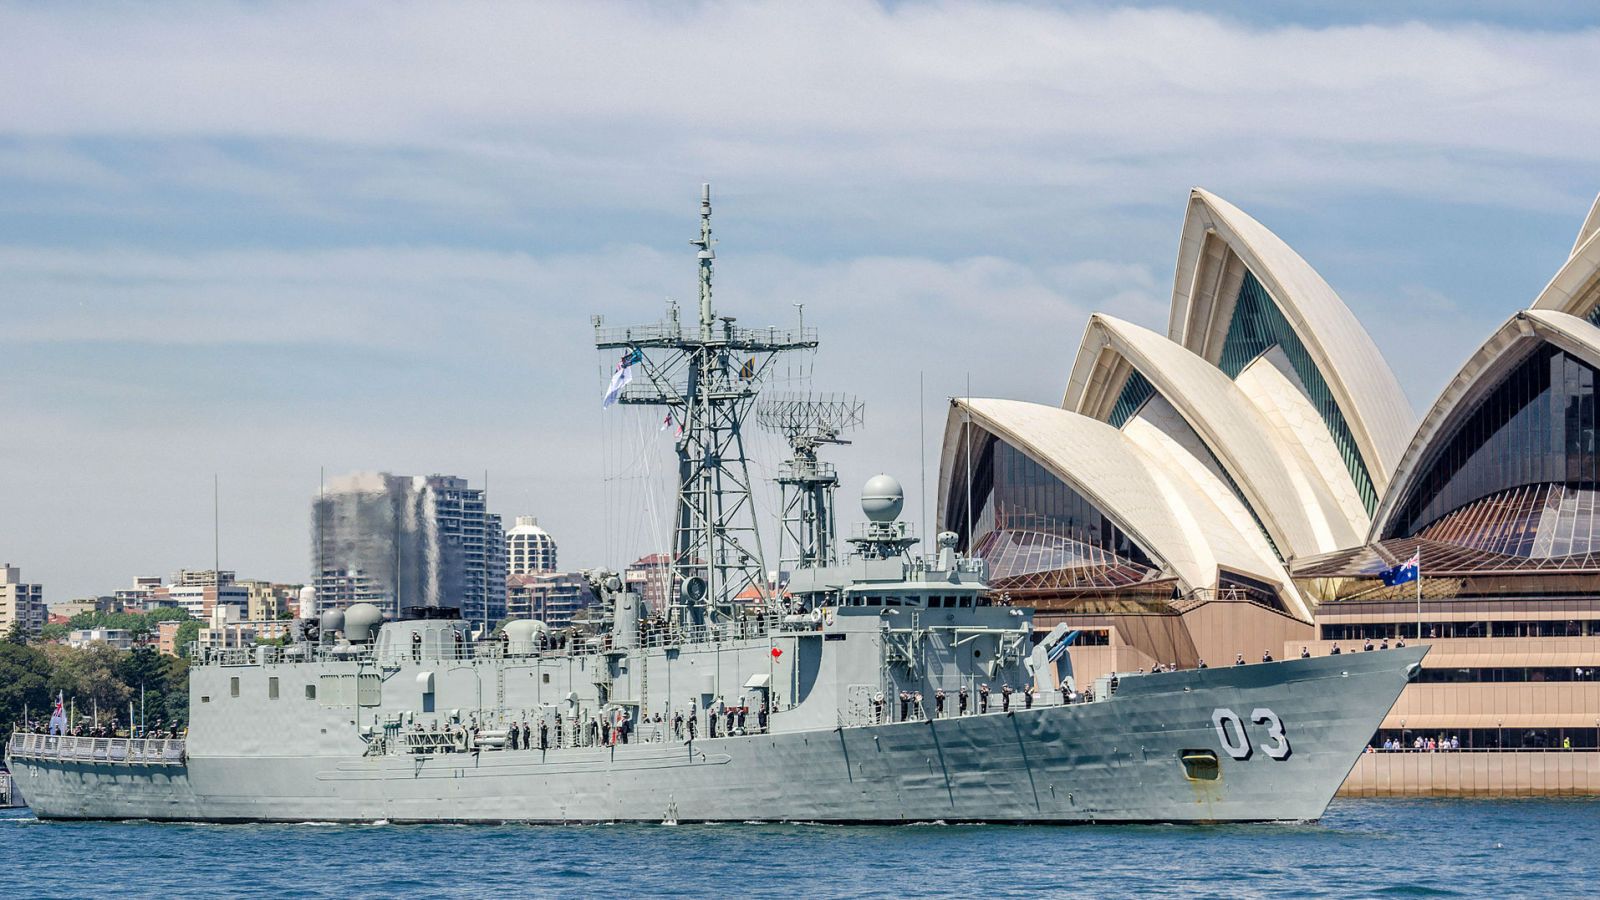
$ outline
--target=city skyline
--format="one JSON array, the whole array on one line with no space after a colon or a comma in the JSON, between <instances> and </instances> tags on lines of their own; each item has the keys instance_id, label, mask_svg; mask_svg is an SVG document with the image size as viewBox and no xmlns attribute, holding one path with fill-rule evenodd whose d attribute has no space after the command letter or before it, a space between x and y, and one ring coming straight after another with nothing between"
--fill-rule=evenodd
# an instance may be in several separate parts
<instances>
[{"instance_id":1,"label":"city skyline","mask_svg":"<svg viewBox=\"0 0 1600 900\"><path fill-rule=\"evenodd\" d=\"M1170 295L1176 203L1196 184L1240 204L1315 263L1394 366L1416 416L1489 332L1540 292L1595 192L1600 125L1579 110L1591 89L1578 64L1600 50L1600 14L1574 3L1521 12L1484 6L1379 5L1112 9L1095 3L888 5L832 0L803 7L690 5L680 14L619 14L619 7L402 9L393 32L375 33L350 10L213 5L182 22L132 6L79 12L0 6L0 298L4 443L0 547L53 600L109 591L135 575L213 563L211 477L221 476L222 566L277 580L305 581L304 510L321 470L490 473L489 508L503 516L536 515L560 536L566 568L624 565L663 546L668 529L636 501L642 476L661 489L672 437L631 411L598 409L611 362L591 351L588 315L643 322L694 291L694 203L701 180L717 192L718 307L747 325L792 323L797 302L821 335L816 378L795 385L861 395L868 426L840 451L842 531L857 519L853 491L880 469L907 484L909 516L921 527L919 473L952 395L1055 399L1091 309L1159 330ZM452 34L463 52L419 59L404 34ZM99 525L120 535L83 554L80 535ZM650 452L649 476L628 473Z\"/></svg>"}]
</instances>

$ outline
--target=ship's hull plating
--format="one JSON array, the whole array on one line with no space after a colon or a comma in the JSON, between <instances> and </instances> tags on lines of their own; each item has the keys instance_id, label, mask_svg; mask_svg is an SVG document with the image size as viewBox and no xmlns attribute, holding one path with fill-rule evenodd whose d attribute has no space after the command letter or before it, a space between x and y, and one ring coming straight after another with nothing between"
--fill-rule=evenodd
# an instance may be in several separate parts
<instances>
[{"instance_id":1,"label":"ship's hull plating","mask_svg":"<svg viewBox=\"0 0 1600 900\"><path fill-rule=\"evenodd\" d=\"M1029 822L1202 822L1318 819L1426 651L1410 649L1128 678L1111 701L886 725L567 750L349 758L190 758L185 766L147 767L50 760L15 760L13 766L38 816L48 819L141 819L195 821L588 822L602 821ZM1216 754L1219 778L1189 778L1182 757L1194 750ZM1280 760L1281 744L1259 710L1270 710L1281 722L1289 753ZM1243 724L1245 738L1227 721L1230 714Z\"/></svg>"}]
</instances>

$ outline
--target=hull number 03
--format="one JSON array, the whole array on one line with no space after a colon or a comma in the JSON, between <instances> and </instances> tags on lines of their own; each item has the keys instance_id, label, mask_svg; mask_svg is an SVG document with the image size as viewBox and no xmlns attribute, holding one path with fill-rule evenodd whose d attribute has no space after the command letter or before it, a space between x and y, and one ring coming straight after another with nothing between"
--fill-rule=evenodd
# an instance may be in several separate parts
<instances>
[{"instance_id":1,"label":"hull number 03","mask_svg":"<svg viewBox=\"0 0 1600 900\"><path fill-rule=\"evenodd\" d=\"M1232 709L1220 708L1213 711L1212 720L1222 749L1231 757L1237 760L1248 760L1253 752L1250 736L1244 722ZM1291 750L1283 722L1270 708L1259 707L1251 710L1250 723L1266 726L1266 741L1261 748L1268 757L1277 760L1288 759Z\"/></svg>"}]
</instances>

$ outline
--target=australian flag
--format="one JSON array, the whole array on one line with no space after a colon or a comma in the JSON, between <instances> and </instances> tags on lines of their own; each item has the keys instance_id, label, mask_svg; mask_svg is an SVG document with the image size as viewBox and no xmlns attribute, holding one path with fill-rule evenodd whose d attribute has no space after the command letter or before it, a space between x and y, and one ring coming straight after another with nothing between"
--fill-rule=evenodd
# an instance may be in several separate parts
<instances>
[{"instance_id":1,"label":"australian flag","mask_svg":"<svg viewBox=\"0 0 1600 900\"><path fill-rule=\"evenodd\" d=\"M1420 576L1420 549L1405 562L1391 568L1383 570L1377 573L1385 586L1394 586L1418 580Z\"/></svg>"}]
</instances>

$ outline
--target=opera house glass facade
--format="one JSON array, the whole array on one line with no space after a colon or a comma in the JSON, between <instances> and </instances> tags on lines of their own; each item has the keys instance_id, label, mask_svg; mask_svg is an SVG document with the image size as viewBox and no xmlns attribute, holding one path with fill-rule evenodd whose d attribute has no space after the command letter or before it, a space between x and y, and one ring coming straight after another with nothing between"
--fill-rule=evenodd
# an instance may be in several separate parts
<instances>
[{"instance_id":1,"label":"opera house glass facade","mask_svg":"<svg viewBox=\"0 0 1600 900\"><path fill-rule=\"evenodd\" d=\"M1595 399L1600 339L1600 201L1585 220L1567 262L1543 290L1482 344L1419 421L1368 334L1316 270L1261 224L1213 194L1192 191L1180 237L1170 313L1164 333L1097 313L1087 324L1059 406L988 398L955 399L946 423L940 473L940 524L990 565L992 586L1009 602L1035 606L1040 629L1068 621L1081 635L1069 653L1075 678L1311 653L1380 651L1385 641L1425 641L1434 647L1345 787L1357 794L1600 792L1600 476ZM1418 554L1421 582L1387 586L1379 574Z\"/></svg>"},{"instance_id":2,"label":"opera house glass facade","mask_svg":"<svg viewBox=\"0 0 1600 900\"><path fill-rule=\"evenodd\" d=\"M959 535L963 546L972 547L988 561L991 579L1014 588L1035 584L1058 588L1094 582L1111 588L1138 584L1159 570L1145 552L1103 511L1021 451L978 427L972 432L971 511L968 515L968 491L950 494L946 520ZM965 447L958 449L955 464L966 469Z\"/></svg>"},{"instance_id":3,"label":"opera house glass facade","mask_svg":"<svg viewBox=\"0 0 1600 900\"><path fill-rule=\"evenodd\" d=\"M1600 544L1600 532L1595 529L1595 486L1600 483L1600 457L1595 450L1595 367L1548 343L1529 355L1487 395L1448 440L1440 442L1423 467L1424 471L1399 506L1385 537L1420 537L1429 540L1518 557L1547 559L1591 555Z\"/></svg>"}]
</instances>

